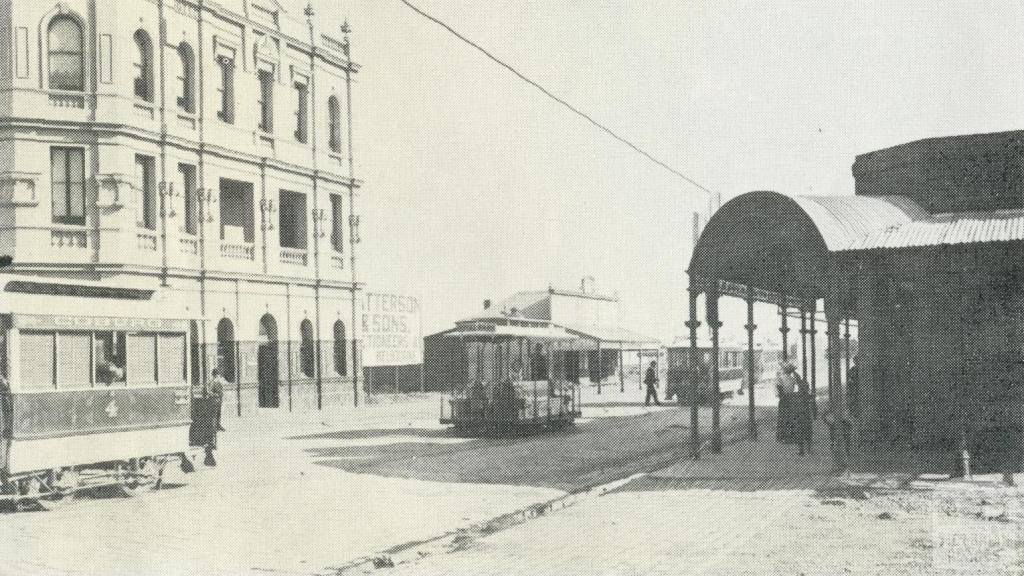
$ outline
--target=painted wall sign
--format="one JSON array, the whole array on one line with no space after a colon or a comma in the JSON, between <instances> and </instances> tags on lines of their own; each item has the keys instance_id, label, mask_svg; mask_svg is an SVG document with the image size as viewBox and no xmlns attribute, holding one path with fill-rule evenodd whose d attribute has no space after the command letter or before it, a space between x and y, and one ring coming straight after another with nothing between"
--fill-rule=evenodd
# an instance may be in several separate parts
<instances>
[{"instance_id":1,"label":"painted wall sign","mask_svg":"<svg viewBox=\"0 0 1024 576\"><path fill-rule=\"evenodd\" d=\"M400 295L366 292L361 300L362 306L360 331L363 344L363 365L368 367L384 366L413 365L423 363L422 336L420 325L420 303L417 298Z\"/></svg>"},{"instance_id":2,"label":"painted wall sign","mask_svg":"<svg viewBox=\"0 0 1024 576\"><path fill-rule=\"evenodd\" d=\"M113 330L167 332L186 332L188 327L186 320L165 319L81 316L59 315L14 314L13 318L14 326L23 329L58 330Z\"/></svg>"}]
</instances>

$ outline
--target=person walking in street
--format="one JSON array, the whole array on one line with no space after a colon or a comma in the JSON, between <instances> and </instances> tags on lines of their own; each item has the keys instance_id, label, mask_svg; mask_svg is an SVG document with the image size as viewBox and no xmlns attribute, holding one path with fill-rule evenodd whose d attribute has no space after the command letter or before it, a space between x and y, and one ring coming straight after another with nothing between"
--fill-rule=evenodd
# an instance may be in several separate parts
<instances>
[{"instance_id":1,"label":"person walking in street","mask_svg":"<svg viewBox=\"0 0 1024 576\"><path fill-rule=\"evenodd\" d=\"M644 381L646 388L645 406L649 406L652 400L656 405L660 406L661 404L657 396L657 387L658 381L656 361L652 361L646 371Z\"/></svg>"}]
</instances>

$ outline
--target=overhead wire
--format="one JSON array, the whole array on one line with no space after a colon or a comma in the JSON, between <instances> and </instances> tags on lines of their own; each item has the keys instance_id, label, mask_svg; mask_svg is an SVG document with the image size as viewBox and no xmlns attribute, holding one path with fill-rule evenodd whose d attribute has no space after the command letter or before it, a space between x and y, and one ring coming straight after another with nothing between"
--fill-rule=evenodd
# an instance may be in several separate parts
<instances>
[{"instance_id":1,"label":"overhead wire","mask_svg":"<svg viewBox=\"0 0 1024 576\"><path fill-rule=\"evenodd\" d=\"M713 191L679 170L660 160L636 144L600 122L587 113L552 92L537 82L528 77L513 66L504 61L476 42L468 38L440 19L426 12L412 3L408 0L398 0L413 11L441 27L497 64L504 68L523 81L537 89L546 96L582 118L594 126L662 168L668 171L697 188L709 194L720 203L722 199L720 193Z\"/></svg>"}]
</instances>

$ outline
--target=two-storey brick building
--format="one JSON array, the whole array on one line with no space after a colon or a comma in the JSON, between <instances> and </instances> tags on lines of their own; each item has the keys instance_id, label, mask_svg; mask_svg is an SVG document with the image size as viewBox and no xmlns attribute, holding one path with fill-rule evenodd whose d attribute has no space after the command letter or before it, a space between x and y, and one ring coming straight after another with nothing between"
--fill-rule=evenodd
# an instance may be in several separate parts
<instances>
[{"instance_id":1,"label":"two-storey brick building","mask_svg":"<svg viewBox=\"0 0 1024 576\"><path fill-rule=\"evenodd\" d=\"M15 257L9 271L30 275L98 281L118 286L160 290L176 316L192 320L191 378L198 387L214 365L220 366L236 389L228 391L224 413L251 413L255 407L287 409L315 408L358 400L358 337L355 331L357 216L353 213L359 185L353 174L350 89L358 66L351 61L344 27L329 30L308 8L266 0L70 0L37 2L6 0L0 8L0 146L0 252Z\"/></svg>"}]
</instances>

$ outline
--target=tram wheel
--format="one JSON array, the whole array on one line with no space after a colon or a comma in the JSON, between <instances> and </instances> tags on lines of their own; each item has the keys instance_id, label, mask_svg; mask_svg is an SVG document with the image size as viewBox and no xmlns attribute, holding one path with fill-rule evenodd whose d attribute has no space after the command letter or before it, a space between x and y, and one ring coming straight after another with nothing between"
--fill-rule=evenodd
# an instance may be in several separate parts
<instances>
[{"instance_id":1,"label":"tram wheel","mask_svg":"<svg viewBox=\"0 0 1024 576\"><path fill-rule=\"evenodd\" d=\"M78 472L72 468L52 469L46 479L47 492L37 500L38 504L46 510L55 510L74 501L80 480Z\"/></svg>"},{"instance_id":2,"label":"tram wheel","mask_svg":"<svg viewBox=\"0 0 1024 576\"><path fill-rule=\"evenodd\" d=\"M158 489L162 481L163 466L153 458L146 457L132 460L119 466L118 474L119 480L118 486L126 496L135 496L153 490Z\"/></svg>"}]
</instances>

